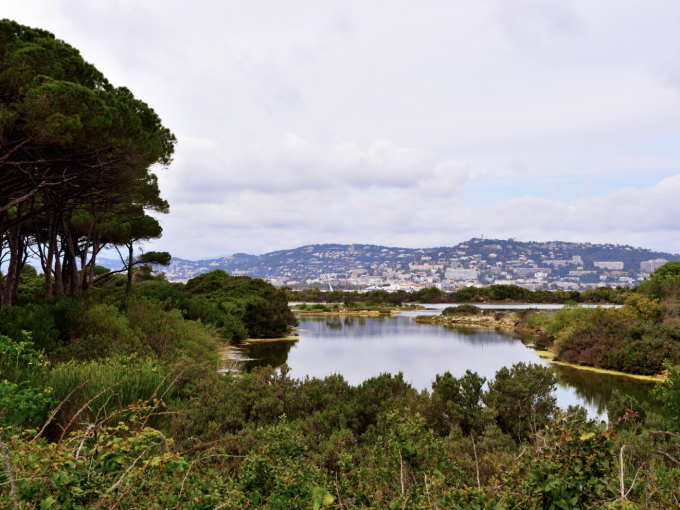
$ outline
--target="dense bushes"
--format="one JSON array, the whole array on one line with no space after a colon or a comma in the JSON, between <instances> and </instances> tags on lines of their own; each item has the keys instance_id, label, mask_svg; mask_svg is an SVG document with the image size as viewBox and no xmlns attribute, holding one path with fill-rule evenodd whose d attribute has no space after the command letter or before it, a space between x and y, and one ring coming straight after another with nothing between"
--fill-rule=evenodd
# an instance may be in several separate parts
<instances>
[{"instance_id":1,"label":"dense bushes","mask_svg":"<svg viewBox=\"0 0 680 510\"><path fill-rule=\"evenodd\" d=\"M220 378L211 374L203 376L200 383L221 391L198 391L196 398L177 416L176 437L181 444L190 437L210 441L251 426L259 427L274 423L284 414L287 418L304 420L308 428L318 434L330 436L337 429L349 429L356 438L377 433L376 429L389 413L403 408L422 414L439 435L446 436L456 427L465 435L480 435L488 425L497 424L503 432L518 440L529 436L532 427L544 427L555 409L555 400L551 393L555 387L555 376L545 366L519 363L510 369L501 369L487 391L481 390L486 380L469 371L459 380L448 373L436 376L432 396L421 394L405 381L401 373L394 376L384 374L367 380L355 387L351 386L338 374L322 379L290 380L286 366L278 372L268 367L236 378Z\"/></svg>"},{"instance_id":2,"label":"dense bushes","mask_svg":"<svg viewBox=\"0 0 680 510\"><path fill-rule=\"evenodd\" d=\"M38 304L30 304L12 307L0 311L0 334L13 338L21 338L22 331L31 331L32 339L37 348L51 351L69 338L70 314L81 310L81 305L75 300L71 298L64 298Z\"/></svg>"},{"instance_id":3,"label":"dense bushes","mask_svg":"<svg viewBox=\"0 0 680 510\"><path fill-rule=\"evenodd\" d=\"M571 301L579 303L623 303L632 291L628 289L614 289L608 288L589 289L583 292L558 290L552 291L533 291L514 285L493 285L486 287L467 287L454 292L444 292L435 287L423 288L416 292L374 290L363 293L337 290L332 292L324 292L317 288L296 291L286 288L288 299L292 301L315 302L346 302L350 300L354 303L360 303L372 306L383 304L398 305L402 303L430 303L503 302L538 303L552 303L561 304Z\"/></svg>"},{"instance_id":4,"label":"dense bushes","mask_svg":"<svg viewBox=\"0 0 680 510\"><path fill-rule=\"evenodd\" d=\"M135 284L130 295L126 295L115 287L98 289L91 298L56 297L48 301L38 299L0 311L0 334L19 339L22 331L31 331L34 345L50 353L58 349L63 354L65 349L80 359L95 359L102 356L152 349L163 357L171 344L178 348L180 341L176 331L183 329L185 335L196 335L199 340L205 336L199 327L185 323L187 321L209 327L211 335L218 336L230 342L238 342L249 338L275 337L285 335L298 321L289 309L285 292L263 281L246 277L232 277L219 270L199 276L185 284L167 282L164 278L153 277ZM155 316L174 325L165 331L175 331L173 338L150 333L154 327ZM145 317L133 324L133 318L140 314Z\"/></svg>"},{"instance_id":5,"label":"dense bushes","mask_svg":"<svg viewBox=\"0 0 680 510\"><path fill-rule=\"evenodd\" d=\"M476 306L468 304L464 304L453 307L447 307L443 310L442 315L446 316L455 315L474 315L482 313L482 309Z\"/></svg>"},{"instance_id":6,"label":"dense bushes","mask_svg":"<svg viewBox=\"0 0 680 510\"><path fill-rule=\"evenodd\" d=\"M96 361L47 364L28 339L22 344L0 337L1 370L8 392L0 384L0 433L14 477L12 486L6 471L0 472L0 501L11 502L11 487L21 508L113 506L148 508L234 508L299 509L329 507L342 503L343 507L416 508L582 508L612 504L619 496L618 453L624 443L635 452L626 459L624 483L631 499L653 505L670 505L680 472L662 452L673 456L677 442L672 435L653 435L638 423L632 429L616 416L634 413L657 431L672 425L622 395L611 411L619 429L587 421L585 408L557 411L552 393L556 378L546 366L520 364L500 370L484 390L487 380L469 371L458 379L449 373L437 376L430 393L417 391L400 375L383 374L352 387L339 374L320 379L291 380L285 365L278 371L267 367L238 377L218 375L213 365L186 360L169 366L155 363L157 342L147 340L182 319L176 310L164 311L158 303L136 295L128 304L136 310L116 317L98 333L121 335L123 316L139 341L150 348L152 359L132 355ZM672 368L669 383L659 389L659 399L674 406L677 401L675 387L680 371ZM57 403L68 397L40 438L37 431ZM85 322L113 310L101 305L84 310ZM617 442L617 429L626 443Z\"/></svg>"},{"instance_id":7,"label":"dense bushes","mask_svg":"<svg viewBox=\"0 0 680 510\"><path fill-rule=\"evenodd\" d=\"M680 369L666 365L670 377L655 391L669 418L660 417L630 397L615 394L610 407L610 426L588 421L584 408L555 409L555 375L544 365L519 364L499 370L491 382L468 370L460 379L449 373L436 376L431 392L415 390L401 375L382 374L353 387L338 374L321 379L291 379L287 367L263 368L235 377L218 375L213 355L220 316L242 318L251 299L239 294L244 284L218 274L183 291L185 287L151 280L137 284L131 296L99 295L92 301L51 302L22 307L17 319L28 325L46 324L43 337L66 343L45 356L27 333L19 343L0 336L0 435L10 468L0 471L0 503L10 507L15 493L19 508L70 508L87 507L302 509L327 507L452 509L585 508L616 505L622 483L630 501L652 507L672 507L680 485L678 423ZM636 296L616 311L565 309L552 316L539 314L529 320L551 334L556 345L575 352L585 328L602 323L616 335L639 341L677 342L673 322L664 323L658 303ZM267 305L275 318L280 310L276 303ZM55 311L60 306L69 312L61 319ZM624 351L609 349L612 359ZM57 410L42 434L38 431ZM617 464L625 449L624 466ZM605 348L598 359L608 360Z\"/></svg>"},{"instance_id":8,"label":"dense bushes","mask_svg":"<svg viewBox=\"0 0 680 510\"><path fill-rule=\"evenodd\" d=\"M662 372L665 359L675 364L680 362L680 325L674 321L661 322L662 315L658 302L641 295L632 295L627 299L623 308L614 309L573 307L556 311L553 315L542 313L534 315L529 321L529 326L543 328L541 345L555 343L552 347L562 361L631 373L651 375Z\"/></svg>"},{"instance_id":9,"label":"dense bushes","mask_svg":"<svg viewBox=\"0 0 680 510\"><path fill-rule=\"evenodd\" d=\"M288 301L284 290L278 289L263 280L246 277L233 277L221 270L215 270L189 280L184 291L195 296L199 296L215 304L224 312L239 319L245 327L250 337L255 338L261 338L281 336L298 324L297 319L288 307Z\"/></svg>"}]
</instances>

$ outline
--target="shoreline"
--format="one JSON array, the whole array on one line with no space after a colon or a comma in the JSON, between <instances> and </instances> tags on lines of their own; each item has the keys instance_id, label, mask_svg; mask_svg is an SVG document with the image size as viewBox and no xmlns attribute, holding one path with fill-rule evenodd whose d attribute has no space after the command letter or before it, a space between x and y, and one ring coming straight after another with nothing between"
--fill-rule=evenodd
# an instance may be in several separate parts
<instances>
[{"instance_id":1,"label":"shoreline","mask_svg":"<svg viewBox=\"0 0 680 510\"><path fill-rule=\"evenodd\" d=\"M518 326L517 321L511 317L505 317L497 318L493 316L485 315L451 315L447 316L437 315L419 315L412 319L415 323L424 324L459 325L466 326L473 326L487 328L499 329L522 330Z\"/></svg>"},{"instance_id":2,"label":"shoreline","mask_svg":"<svg viewBox=\"0 0 680 510\"><path fill-rule=\"evenodd\" d=\"M491 316L417 316L413 320L420 324L440 324L444 326L474 327L492 329L512 330L521 333L536 335L538 332L528 327L523 323L515 320L509 317L497 319ZM632 378L649 382L661 382L666 380L666 376L662 374L652 375L632 374L618 371L571 363L555 359L556 355L552 352L533 349L534 351L542 360L552 364L609 375Z\"/></svg>"},{"instance_id":3,"label":"shoreline","mask_svg":"<svg viewBox=\"0 0 680 510\"><path fill-rule=\"evenodd\" d=\"M548 351L540 351L536 350L535 352L544 360L550 363L562 366L609 375L632 378L652 382L662 382L666 380L666 376L662 374L654 375L653 376L637 374L633 374L607 369L603 369L595 367L584 365L575 364L554 359L556 355Z\"/></svg>"},{"instance_id":4,"label":"shoreline","mask_svg":"<svg viewBox=\"0 0 680 510\"><path fill-rule=\"evenodd\" d=\"M398 315L402 313L401 311L397 310L375 311L320 311L292 310L294 314L308 316L325 316L342 315L363 316Z\"/></svg>"}]
</instances>

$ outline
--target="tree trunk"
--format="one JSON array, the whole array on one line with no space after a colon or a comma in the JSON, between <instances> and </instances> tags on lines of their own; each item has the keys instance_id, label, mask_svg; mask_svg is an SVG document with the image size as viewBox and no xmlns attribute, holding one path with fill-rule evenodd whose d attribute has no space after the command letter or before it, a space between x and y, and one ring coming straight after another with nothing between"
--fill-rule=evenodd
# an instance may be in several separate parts
<instances>
[{"instance_id":1,"label":"tree trunk","mask_svg":"<svg viewBox=\"0 0 680 510\"><path fill-rule=\"evenodd\" d=\"M55 268L54 272L55 276L55 293L60 294L64 294L64 283L62 270L61 257L61 249L57 250L55 245Z\"/></svg>"},{"instance_id":2,"label":"tree trunk","mask_svg":"<svg viewBox=\"0 0 680 510\"><path fill-rule=\"evenodd\" d=\"M73 294L80 292L77 261L75 245L68 228L64 219L62 217L62 224L66 241L65 254L68 258L70 272L69 277L70 280L68 288L69 292Z\"/></svg>"},{"instance_id":3,"label":"tree trunk","mask_svg":"<svg viewBox=\"0 0 680 510\"><path fill-rule=\"evenodd\" d=\"M96 232L96 225L100 215L99 213L93 215L85 241L81 255L81 269L78 280L78 291L85 291L88 287L88 273L87 269L89 266L87 259L89 250ZM92 265L94 258L90 262Z\"/></svg>"},{"instance_id":4,"label":"tree trunk","mask_svg":"<svg viewBox=\"0 0 680 510\"><path fill-rule=\"evenodd\" d=\"M51 299L53 291L52 278L52 266L56 248L56 243L57 223L55 220L55 212L50 212L48 216L48 241L46 253L46 260L43 266L43 270L45 277L45 299ZM57 261L58 259L58 253L57 255Z\"/></svg>"},{"instance_id":5,"label":"tree trunk","mask_svg":"<svg viewBox=\"0 0 680 510\"><path fill-rule=\"evenodd\" d=\"M18 256L17 261L16 274L14 280L14 286L12 290L12 299L18 296L20 279L22 269L25 265L28 255L28 251L26 247L26 243L23 237L19 234L18 241L18 245L17 252Z\"/></svg>"},{"instance_id":6,"label":"tree trunk","mask_svg":"<svg viewBox=\"0 0 680 510\"><path fill-rule=\"evenodd\" d=\"M88 285L88 293L91 294L93 293L93 287L95 272L96 258L100 249L100 241L104 225L104 222L106 214L102 212L101 219L101 223L98 234L96 234L92 244L92 256L89 274Z\"/></svg>"},{"instance_id":7,"label":"tree trunk","mask_svg":"<svg viewBox=\"0 0 680 510\"><path fill-rule=\"evenodd\" d=\"M19 249L21 229L21 223L17 223L9 228L8 237L8 245L10 256L5 277L2 283L2 301L1 308L4 309L11 306L15 288L15 279L18 279L18 270L20 262L21 253L19 253ZM24 204L19 204L17 211L17 215L21 215Z\"/></svg>"},{"instance_id":8,"label":"tree trunk","mask_svg":"<svg viewBox=\"0 0 680 510\"><path fill-rule=\"evenodd\" d=\"M69 293L71 276L70 261L65 248L64 251L61 269L62 270L63 290L64 295Z\"/></svg>"},{"instance_id":9,"label":"tree trunk","mask_svg":"<svg viewBox=\"0 0 680 510\"><path fill-rule=\"evenodd\" d=\"M128 270L127 279L126 294L130 294L132 285L133 257L133 244L132 242L128 244L129 253L128 262Z\"/></svg>"}]
</instances>

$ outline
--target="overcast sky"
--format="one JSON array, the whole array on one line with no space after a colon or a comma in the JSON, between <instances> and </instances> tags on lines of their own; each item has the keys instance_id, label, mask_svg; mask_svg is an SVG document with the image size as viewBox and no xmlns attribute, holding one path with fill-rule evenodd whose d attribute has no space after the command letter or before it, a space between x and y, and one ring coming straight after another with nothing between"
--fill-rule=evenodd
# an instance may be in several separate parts
<instances>
[{"instance_id":1,"label":"overcast sky","mask_svg":"<svg viewBox=\"0 0 680 510\"><path fill-rule=\"evenodd\" d=\"M146 248L168 251L176 257L196 259L240 252L256 254L314 243L364 243L414 247L449 246L472 237L611 242L680 253L680 2L645 0L359 1L91 0L0 0L0 16L49 31L77 48L116 85L124 85L155 109L179 140L173 165L159 173L163 195L171 204L171 213L163 217L164 237Z\"/></svg>"}]
</instances>

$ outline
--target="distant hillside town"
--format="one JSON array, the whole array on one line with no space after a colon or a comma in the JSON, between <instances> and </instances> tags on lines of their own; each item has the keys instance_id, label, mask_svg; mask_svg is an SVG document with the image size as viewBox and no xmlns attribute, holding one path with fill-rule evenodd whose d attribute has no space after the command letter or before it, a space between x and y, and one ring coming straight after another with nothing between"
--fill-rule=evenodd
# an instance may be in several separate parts
<instances>
[{"instance_id":1,"label":"distant hillside town","mask_svg":"<svg viewBox=\"0 0 680 510\"><path fill-rule=\"evenodd\" d=\"M667 261L680 259L680 255L621 245L559 242L520 242L513 238L505 240L475 238L452 247L416 249L359 244L348 245L338 244L313 245L259 255L236 254L215 259L197 261L174 259L164 273L170 281L184 281L214 269L221 269L233 275L246 275L265 279L277 286L289 286L296 289L330 285L334 288L367 290L376 289L413 291L432 286L451 291L468 286L485 286L497 284L512 284L533 290L569 289L574 290L602 287L634 286Z\"/></svg>"}]
</instances>

